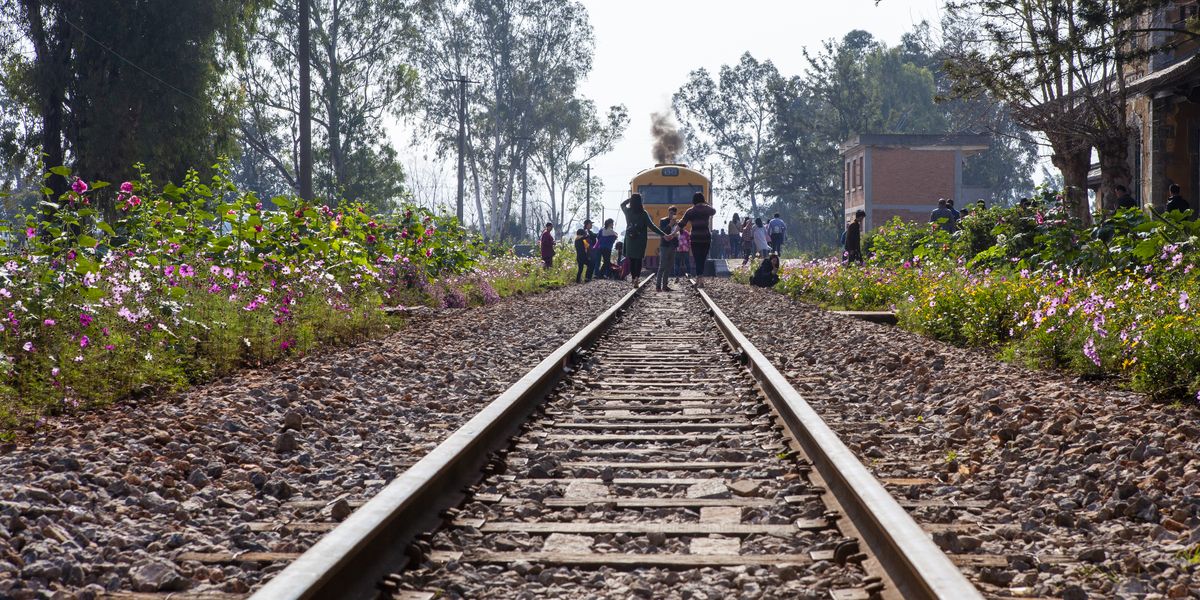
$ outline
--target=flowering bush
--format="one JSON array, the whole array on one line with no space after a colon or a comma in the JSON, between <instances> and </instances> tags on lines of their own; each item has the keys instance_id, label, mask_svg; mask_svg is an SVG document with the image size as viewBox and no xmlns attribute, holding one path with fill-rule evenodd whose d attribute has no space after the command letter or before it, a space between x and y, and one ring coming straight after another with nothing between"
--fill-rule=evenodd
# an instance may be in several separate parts
<instances>
[{"instance_id":1,"label":"flowering bush","mask_svg":"<svg viewBox=\"0 0 1200 600\"><path fill-rule=\"evenodd\" d=\"M108 402L148 389L177 387L249 364L261 364L323 345L350 343L386 332L391 325L381 306L420 303L441 307L489 304L508 294L554 285L565 280L564 272L543 270L537 261L483 256L480 243L454 220L411 206L391 215L370 215L362 205L347 203L335 208L278 196L267 203L236 189L221 172L205 185L193 173L180 185L157 186L147 175L103 192L107 184L74 179L69 192L43 201L40 214L23 214L0 227L0 416L0 433L51 412ZM116 207L105 220L93 203L95 193L114 193ZM61 166L53 172L70 176Z\"/></svg>"},{"instance_id":2,"label":"flowering bush","mask_svg":"<svg viewBox=\"0 0 1200 600\"><path fill-rule=\"evenodd\" d=\"M1003 355L1036 366L1063 368L1094 376L1120 376L1135 388L1161 398L1200 398L1200 319L1195 302L1200 296L1200 274L1195 267L1200 254L1200 224L1175 214L1149 219L1136 211L1122 212L1089 229L1071 223L1059 210L1034 207L980 211L963 220L964 226L952 236L926 224L890 223L872 238L875 251L864 268L846 267L831 259L785 267L779 290L828 307L864 310L895 309L901 326L948 342L993 348Z\"/></svg>"}]
</instances>

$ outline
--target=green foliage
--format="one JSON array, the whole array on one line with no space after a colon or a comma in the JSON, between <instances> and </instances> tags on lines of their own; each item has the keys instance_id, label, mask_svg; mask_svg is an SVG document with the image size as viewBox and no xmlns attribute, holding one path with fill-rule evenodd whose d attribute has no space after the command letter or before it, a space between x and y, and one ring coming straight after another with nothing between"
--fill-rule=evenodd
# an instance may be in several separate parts
<instances>
[{"instance_id":1,"label":"green foliage","mask_svg":"<svg viewBox=\"0 0 1200 600\"><path fill-rule=\"evenodd\" d=\"M870 238L871 255L865 268L849 268L832 261L787 266L778 290L831 307L867 310L894 309L902 326L940 340L996 350L1002 357L1040 367L1057 367L1097 377L1121 376L1135 389L1166 399L1200 398L1200 321L1192 302L1200 296L1200 224L1179 213L1149 217L1137 211L1125 211L1093 227L1079 226L1054 204L1061 196L1045 191L1034 206L975 211L960 222L960 229L952 235L928 224L889 223Z\"/></svg>"},{"instance_id":2,"label":"green foliage","mask_svg":"<svg viewBox=\"0 0 1200 600\"><path fill-rule=\"evenodd\" d=\"M249 365L260 365L327 345L355 343L385 333L397 325L380 307L413 304L458 308L492 303L507 295L537 291L566 282L566 269L542 269L539 261L486 255L479 239L463 230L456 220L410 206L391 214L372 214L359 204L345 203L335 208L277 196L268 210L254 195L235 188L220 165L206 183L193 171L178 185L156 185L144 171L137 180L116 186L73 179L72 190L58 198L45 197L42 210L0 222L0 431L28 423L42 415L109 402L151 389L175 389ZM117 219L104 220L92 201L96 190L115 189ZM71 176L70 170L55 168L58 176Z\"/></svg>"}]
</instances>

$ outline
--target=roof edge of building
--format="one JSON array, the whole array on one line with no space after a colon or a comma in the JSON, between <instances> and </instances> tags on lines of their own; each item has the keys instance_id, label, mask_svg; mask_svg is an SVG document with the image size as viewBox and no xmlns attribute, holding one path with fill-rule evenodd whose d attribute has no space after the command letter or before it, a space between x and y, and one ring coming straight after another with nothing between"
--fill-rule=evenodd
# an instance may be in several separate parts
<instances>
[{"instance_id":1,"label":"roof edge of building","mask_svg":"<svg viewBox=\"0 0 1200 600\"><path fill-rule=\"evenodd\" d=\"M982 150L991 147L991 136L986 134L960 133L936 133L934 134L859 134L851 137L842 144L843 153L859 147L884 147L905 148Z\"/></svg>"}]
</instances>

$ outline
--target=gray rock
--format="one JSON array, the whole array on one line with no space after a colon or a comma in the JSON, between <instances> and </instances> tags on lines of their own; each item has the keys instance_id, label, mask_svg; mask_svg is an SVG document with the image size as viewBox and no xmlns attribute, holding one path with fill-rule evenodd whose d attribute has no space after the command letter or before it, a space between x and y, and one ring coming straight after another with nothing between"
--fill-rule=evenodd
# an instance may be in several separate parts
<instances>
[{"instance_id":1,"label":"gray rock","mask_svg":"<svg viewBox=\"0 0 1200 600\"><path fill-rule=\"evenodd\" d=\"M298 447L298 445L295 434L290 430L285 430L277 436L274 447L275 451L279 453L287 453L294 452Z\"/></svg>"},{"instance_id":2,"label":"gray rock","mask_svg":"<svg viewBox=\"0 0 1200 600\"><path fill-rule=\"evenodd\" d=\"M286 430L298 430L302 429L304 417L302 413L296 410L290 410L285 413L283 420L283 428Z\"/></svg>"},{"instance_id":3,"label":"gray rock","mask_svg":"<svg viewBox=\"0 0 1200 600\"><path fill-rule=\"evenodd\" d=\"M192 470L187 479L187 482L198 489L202 489L208 485L209 485L210 481L208 477L203 470L197 468Z\"/></svg>"},{"instance_id":4,"label":"gray rock","mask_svg":"<svg viewBox=\"0 0 1200 600\"><path fill-rule=\"evenodd\" d=\"M174 591L186 590L189 585L189 581L179 573L171 563L150 559L135 563L129 570L129 578L134 591L143 592Z\"/></svg>"},{"instance_id":5,"label":"gray rock","mask_svg":"<svg viewBox=\"0 0 1200 600\"><path fill-rule=\"evenodd\" d=\"M1104 547L1091 547L1081 552L1076 558L1082 562L1099 563L1104 561L1106 557L1106 553Z\"/></svg>"},{"instance_id":6,"label":"gray rock","mask_svg":"<svg viewBox=\"0 0 1200 600\"><path fill-rule=\"evenodd\" d=\"M1065 587L1062 593L1062 600L1087 600L1089 596L1083 588L1077 585Z\"/></svg>"}]
</instances>

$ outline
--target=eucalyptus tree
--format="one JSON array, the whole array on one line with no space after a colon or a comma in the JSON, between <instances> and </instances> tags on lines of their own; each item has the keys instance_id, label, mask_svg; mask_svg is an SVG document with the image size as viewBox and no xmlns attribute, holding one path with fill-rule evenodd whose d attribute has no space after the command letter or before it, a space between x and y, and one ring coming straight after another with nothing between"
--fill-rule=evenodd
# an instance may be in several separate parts
<instances>
[{"instance_id":1,"label":"eucalyptus tree","mask_svg":"<svg viewBox=\"0 0 1200 600\"><path fill-rule=\"evenodd\" d=\"M313 75L315 174L317 195L331 202L343 198L362 200L384 209L403 192L404 173L394 150L386 140L385 125L389 117L402 116L411 105L418 87L416 73L406 59L415 37L412 3L406 0L311 0L311 71ZM250 59L239 75L245 101L240 123L241 140L252 157L244 161L243 178L273 170L278 181L297 188L299 109L297 0L278 0L264 13L258 32L250 40Z\"/></svg>"},{"instance_id":2,"label":"eucalyptus tree","mask_svg":"<svg viewBox=\"0 0 1200 600\"><path fill-rule=\"evenodd\" d=\"M531 156L531 162L546 187L549 221L556 224L557 234L561 236L568 220L568 193L584 180L586 163L611 151L629 125L628 110L622 105L611 107L602 120L592 101L575 97L544 103L542 126L534 137L534 151Z\"/></svg>"},{"instance_id":3,"label":"eucalyptus tree","mask_svg":"<svg viewBox=\"0 0 1200 600\"><path fill-rule=\"evenodd\" d=\"M585 8L575 0L443 0L430 3L422 18L423 43L415 55L424 76L423 108L428 122L422 134L433 138L444 155L455 146L457 139L450 126L457 126L459 115L458 95L463 89L455 80L466 78L468 132L466 147L480 228L486 238L495 239L501 234L512 207L518 172L535 153L535 144L556 104L574 96L580 80L591 70L594 37Z\"/></svg>"},{"instance_id":4,"label":"eucalyptus tree","mask_svg":"<svg viewBox=\"0 0 1200 600\"><path fill-rule=\"evenodd\" d=\"M711 157L729 177L730 189L740 195L740 202L746 202L751 211L757 213L764 177L763 161L771 139L775 115L770 91L781 77L771 61L759 61L746 52L736 65L723 65L715 81L706 68L693 71L686 82L673 96L672 103L676 117L683 126L689 155Z\"/></svg>"},{"instance_id":5,"label":"eucalyptus tree","mask_svg":"<svg viewBox=\"0 0 1200 600\"><path fill-rule=\"evenodd\" d=\"M133 176L133 165L140 162L160 176L179 180L189 168L211 166L221 155L235 151L233 93L222 78L244 55L244 38L252 27L257 3L253 0L146 0L134 6L120 0L0 0L0 17L9 29L18 33L17 43L29 53L9 53L4 81L8 94L31 110L38 120L38 144L48 167L69 163L77 174L86 178L120 179ZM47 182L55 192L66 191L66 179L55 175Z\"/></svg>"}]
</instances>

